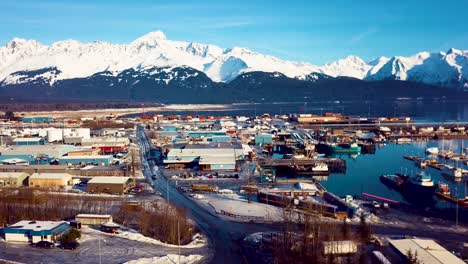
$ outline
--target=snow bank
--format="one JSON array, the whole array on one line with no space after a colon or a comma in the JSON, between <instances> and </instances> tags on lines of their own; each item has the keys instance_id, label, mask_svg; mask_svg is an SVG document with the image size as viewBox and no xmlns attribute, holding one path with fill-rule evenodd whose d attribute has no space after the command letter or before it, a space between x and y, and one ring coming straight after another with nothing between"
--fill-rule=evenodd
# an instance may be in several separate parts
<instances>
[{"instance_id":1,"label":"snow bank","mask_svg":"<svg viewBox=\"0 0 468 264\"><path fill-rule=\"evenodd\" d=\"M203 256L199 255L191 255L185 256L181 255L180 258L180 263L179 260L179 256L175 254L170 254L165 256L159 257L147 258L143 258L126 262L126 264L172 264L176 263L185 264L191 264L200 263L203 258Z\"/></svg>"},{"instance_id":2,"label":"snow bank","mask_svg":"<svg viewBox=\"0 0 468 264\"><path fill-rule=\"evenodd\" d=\"M131 229L126 229L124 230L123 230L119 233L113 235L115 236L123 238L130 240L153 244L160 245L168 247L178 247L178 245L176 245L165 243L159 240L144 236L142 234L135 230ZM205 246L206 245L206 241L202 235L198 234L196 234L192 239L192 240L189 244L179 246L182 248L200 248Z\"/></svg>"}]
</instances>

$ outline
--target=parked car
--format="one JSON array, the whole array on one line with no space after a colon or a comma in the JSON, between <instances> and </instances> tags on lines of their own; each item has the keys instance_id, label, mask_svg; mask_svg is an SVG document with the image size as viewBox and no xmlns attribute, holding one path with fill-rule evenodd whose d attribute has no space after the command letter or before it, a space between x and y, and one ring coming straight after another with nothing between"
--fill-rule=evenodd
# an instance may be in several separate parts
<instances>
[{"instance_id":1,"label":"parked car","mask_svg":"<svg viewBox=\"0 0 468 264\"><path fill-rule=\"evenodd\" d=\"M70 242L68 243L64 243L60 245L60 248L65 249L74 250L76 249L81 245L77 242Z\"/></svg>"},{"instance_id":2,"label":"parked car","mask_svg":"<svg viewBox=\"0 0 468 264\"><path fill-rule=\"evenodd\" d=\"M51 248L55 247L54 243L47 241L40 241L38 242L33 245L37 248Z\"/></svg>"}]
</instances>

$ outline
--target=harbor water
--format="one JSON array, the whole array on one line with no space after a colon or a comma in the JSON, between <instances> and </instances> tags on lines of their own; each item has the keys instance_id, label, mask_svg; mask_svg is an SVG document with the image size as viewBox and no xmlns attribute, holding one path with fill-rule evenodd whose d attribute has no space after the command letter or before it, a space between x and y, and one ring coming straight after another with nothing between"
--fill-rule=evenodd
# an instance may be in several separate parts
<instances>
[{"instance_id":1,"label":"harbor water","mask_svg":"<svg viewBox=\"0 0 468 264\"><path fill-rule=\"evenodd\" d=\"M372 194L399 201L405 201L401 194L394 190L389 188L380 181L379 176L383 174L406 173L413 176L422 171L431 176L435 184L440 181L448 184L453 195L457 194L460 199L468 194L468 190L466 186L467 177L458 181L443 175L441 171L430 167L423 169L416 166L415 162L404 159L403 156L408 155L418 156L426 158L437 159L442 164L456 165L467 170L466 164L459 163L433 156L427 156L424 151L429 147L437 147L440 149L450 150L455 153L461 153L462 149L462 145L467 146L468 140L446 140L444 141L415 142L407 144L403 144L389 143L385 145L377 146L375 154L361 155L354 156L344 155L338 157L345 159L347 163L347 171L343 174L331 174L321 182L326 189L340 196L351 195L359 196L363 192ZM435 198L436 206L453 206L446 202L442 202Z\"/></svg>"}]
</instances>

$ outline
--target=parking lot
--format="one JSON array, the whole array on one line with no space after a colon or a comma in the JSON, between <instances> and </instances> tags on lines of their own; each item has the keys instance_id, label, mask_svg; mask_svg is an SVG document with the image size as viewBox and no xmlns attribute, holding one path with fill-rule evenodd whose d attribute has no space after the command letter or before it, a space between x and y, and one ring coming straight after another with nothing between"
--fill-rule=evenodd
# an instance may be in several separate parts
<instances>
[{"instance_id":1,"label":"parking lot","mask_svg":"<svg viewBox=\"0 0 468 264\"><path fill-rule=\"evenodd\" d=\"M100 258L102 263L123 263L132 260L143 258L149 258L157 256L164 256L168 254L178 254L178 248L137 241L118 237L95 230L85 226L82 230L82 238L80 242L81 246L76 250L64 250L57 248L47 249L35 248L23 243L10 243L0 240L0 259L24 263L100 263ZM206 247L200 248L181 248L181 255L189 255L196 254L205 255L207 251Z\"/></svg>"}]
</instances>

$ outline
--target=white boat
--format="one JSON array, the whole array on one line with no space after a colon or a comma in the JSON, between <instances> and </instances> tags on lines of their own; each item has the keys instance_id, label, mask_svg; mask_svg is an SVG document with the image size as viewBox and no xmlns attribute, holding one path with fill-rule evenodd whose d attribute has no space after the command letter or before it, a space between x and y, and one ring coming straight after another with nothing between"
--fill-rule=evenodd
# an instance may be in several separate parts
<instances>
[{"instance_id":1,"label":"white boat","mask_svg":"<svg viewBox=\"0 0 468 264\"><path fill-rule=\"evenodd\" d=\"M461 178L463 175L463 170L460 168L455 167L447 165L445 165L442 169L442 173L449 176L456 178Z\"/></svg>"},{"instance_id":2,"label":"white boat","mask_svg":"<svg viewBox=\"0 0 468 264\"><path fill-rule=\"evenodd\" d=\"M379 130L382 132L391 132L391 129L389 127L381 126L380 125Z\"/></svg>"},{"instance_id":3,"label":"white boat","mask_svg":"<svg viewBox=\"0 0 468 264\"><path fill-rule=\"evenodd\" d=\"M312 169L313 172L328 172L328 165L324 163L317 163Z\"/></svg>"},{"instance_id":4,"label":"white boat","mask_svg":"<svg viewBox=\"0 0 468 264\"><path fill-rule=\"evenodd\" d=\"M436 147L430 147L426 149L426 153L436 155L439 153L439 149Z\"/></svg>"},{"instance_id":5,"label":"white boat","mask_svg":"<svg viewBox=\"0 0 468 264\"><path fill-rule=\"evenodd\" d=\"M406 144L411 142L412 140L409 138L398 138L397 141L398 144Z\"/></svg>"}]
</instances>

